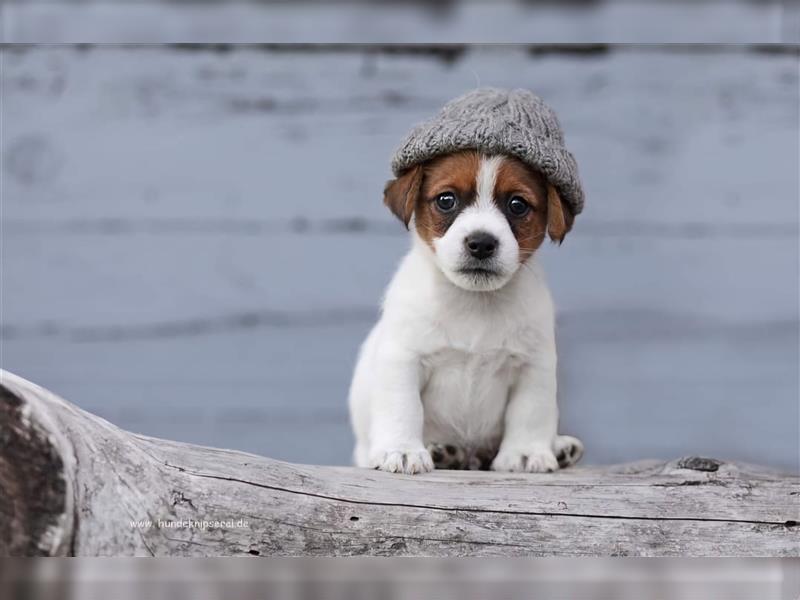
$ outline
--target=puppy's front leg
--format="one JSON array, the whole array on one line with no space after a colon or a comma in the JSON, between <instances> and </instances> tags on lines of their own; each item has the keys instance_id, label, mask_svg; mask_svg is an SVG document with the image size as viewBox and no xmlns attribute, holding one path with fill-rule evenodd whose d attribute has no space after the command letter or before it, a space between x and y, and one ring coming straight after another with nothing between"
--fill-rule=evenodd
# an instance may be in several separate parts
<instances>
[{"instance_id":1,"label":"puppy's front leg","mask_svg":"<svg viewBox=\"0 0 800 600\"><path fill-rule=\"evenodd\" d=\"M430 472L434 467L432 459L422 440L424 418L419 386L420 374L419 361L414 357L380 356L376 361L375 375L376 388L372 391L371 404L370 443L369 459L371 467L386 471L410 474Z\"/></svg>"},{"instance_id":2,"label":"puppy's front leg","mask_svg":"<svg viewBox=\"0 0 800 600\"><path fill-rule=\"evenodd\" d=\"M556 377L555 358L539 364L531 364L524 367L516 384L512 390L505 415L505 431L498 453L493 462L491 469L499 471L538 472L548 472L557 470L559 466L553 451L553 444L557 434L558 414L556 399Z\"/></svg>"}]
</instances>

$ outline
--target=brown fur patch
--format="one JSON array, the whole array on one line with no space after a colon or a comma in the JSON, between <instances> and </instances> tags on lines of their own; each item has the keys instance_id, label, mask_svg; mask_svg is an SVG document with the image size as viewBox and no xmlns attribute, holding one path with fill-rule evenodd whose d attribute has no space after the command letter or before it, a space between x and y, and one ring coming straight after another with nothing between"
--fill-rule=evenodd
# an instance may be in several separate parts
<instances>
[{"instance_id":1,"label":"brown fur patch","mask_svg":"<svg viewBox=\"0 0 800 600\"><path fill-rule=\"evenodd\" d=\"M460 212L467 206L475 201L477 172L480 166L480 155L473 151L466 151L437 158L425 165L421 192L416 204L415 221L416 229L420 236L429 246L433 247L433 240L442 237ZM459 203L453 212L445 214L438 210L434 202L437 196L445 192L453 192Z\"/></svg>"},{"instance_id":2,"label":"brown fur patch","mask_svg":"<svg viewBox=\"0 0 800 600\"><path fill-rule=\"evenodd\" d=\"M391 211L396 216L407 226L414 212L416 201L418 197L423 175L423 167L418 165L408 170L399 177L395 179L388 181L384 189L384 203Z\"/></svg>"},{"instance_id":3,"label":"brown fur patch","mask_svg":"<svg viewBox=\"0 0 800 600\"><path fill-rule=\"evenodd\" d=\"M545 177L516 158L505 157L498 169L495 182L494 199L500 210L506 215L519 246L519 261L524 262L543 242L547 227L547 186ZM520 196L532 207L525 216L519 217L509 214L507 206L509 200L515 196Z\"/></svg>"},{"instance_id":4,"label":"brown fur patch","mask_svg":"<svg viewBox=\"0 0 800 600\"><path fill-rule=\"evenodd\" d=\"M547 226L549 235L552 241L561 244L566 234L571 230L574 220L574 216L568 206L563 202L554 186L548 184L548 191L547 195L548 201L548 222Z\"/></svg>"}]
</instances>

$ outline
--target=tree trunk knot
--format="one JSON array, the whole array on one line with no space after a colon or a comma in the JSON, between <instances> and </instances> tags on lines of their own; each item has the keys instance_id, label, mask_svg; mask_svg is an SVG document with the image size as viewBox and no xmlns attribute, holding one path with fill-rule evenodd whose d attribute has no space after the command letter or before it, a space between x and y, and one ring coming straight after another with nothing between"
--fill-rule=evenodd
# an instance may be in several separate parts
<instances>
[{"instance_id":1,"label":"tree trunk knot","mask_svg":"<svg viewBox=\"0 0 800 600\"><path fill-rule=\"evenodd\" d=\"M722 461L710 458L699 457L693 456L695 457L688 457L680 459L677 464L677 468L708 472L713 472L717 471L722 463Z\"/></svg>"}]
</instances>

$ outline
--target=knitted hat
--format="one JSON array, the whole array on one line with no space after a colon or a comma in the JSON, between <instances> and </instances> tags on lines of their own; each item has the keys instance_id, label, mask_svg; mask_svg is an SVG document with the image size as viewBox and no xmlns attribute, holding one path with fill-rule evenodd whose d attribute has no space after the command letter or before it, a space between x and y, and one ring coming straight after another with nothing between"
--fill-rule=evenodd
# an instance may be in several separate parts
<instances>
[{"instance_id":1,"label":"knitted hat","mask_svg":"<svg viewBox=\"0 0 800 600\"><path fill-rule=\"evenodd\" d=\"M507 154L518 158L543 173L576 215L583 210L584 196L574 157L564 146L563 133L555 113L538 96L527 90L507 90L492 88L479 88L447 103L436 117L416 126L393 156L392 169L396 177L412 166L443 154L472 149L489 154Z\"/></svg>"}]
</instances>

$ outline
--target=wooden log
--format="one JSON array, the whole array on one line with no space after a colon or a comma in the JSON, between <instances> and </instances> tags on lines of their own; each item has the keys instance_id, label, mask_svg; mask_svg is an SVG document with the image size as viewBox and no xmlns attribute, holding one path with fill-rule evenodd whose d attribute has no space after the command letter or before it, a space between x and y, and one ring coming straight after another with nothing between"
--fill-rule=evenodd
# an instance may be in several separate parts
<instances>
[{"instance_id":1,"label":"wooden log","mask_svg":"<svg viewBox=\"0 0 800 600\"><path fill-rule=\"evenodd\" d=\"M513 474L441 471L425 475L403 476L353 468L295 465L243 453L150 438L126 432L15 375L0 370L0 555L152 555L156 556L287 555L579 556L583 555L710 556L799 556L800 548L800 477L763 468L694 456L669 462L649 460L618 466L572 468L553 474Z\"/></svg>"}]
</instances>

